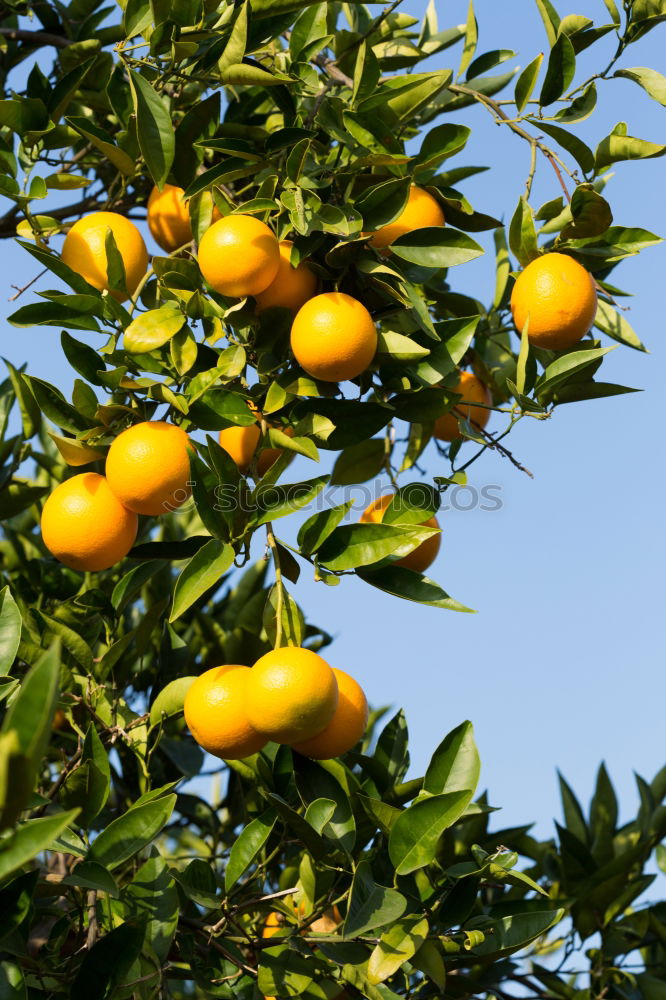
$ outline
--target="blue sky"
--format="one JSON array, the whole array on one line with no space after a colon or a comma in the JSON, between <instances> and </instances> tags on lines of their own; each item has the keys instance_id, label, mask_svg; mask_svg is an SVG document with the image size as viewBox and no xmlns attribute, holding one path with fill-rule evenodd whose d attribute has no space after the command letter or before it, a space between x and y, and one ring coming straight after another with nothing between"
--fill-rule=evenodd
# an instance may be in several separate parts
<instances>
[{"instance_id":1,"label":"blue sky","mask_svg":"<svg viewBox=\"0 0 666 1000\"><path fill-rule=\"evenodd\" d=\"M414 774L421 772L444 734L466 717L473 720L482 758L482 787L489 787L491 804L504 807L496 822L504 826L536 818L540 834L550 833L552 816L559 815L555 768L559 767L585 800L589 799L598 762L606 760L627 817L635 802L632 768L649 777L663 764L663 658L661 630L664 551L663 382L664 361L662 288L666 249L660 246L622 264L613 274L614 282L634 294L627 317L652 352L646 356L619 346L604 363L604 379L641 388L640 394L561 407L548 422L524 420L511 436L510 447L535 476L533 481L490 452L469 471L474 488L493 486L502 499L499 511L449 509L440 515L443 543L431 575L457 599L479 610L477 615L460 615L398 601L348 577L336 589L313 583L305 569L293 593L311 619L336 635L329 662L358 676L373 703L404 707L410 727ZM467 150L451 164L491 164L492 170L460 185L476 208L507 220L512 214L529 169L529 147L478 107L443 118L473 126ZM598 112L575 129L593 148L618 121L628 121L630 134L657 142L666 141L666 111L628 80L600 81ZM607 190L617 224L640 226L666 234L665 159L618 165ZM525 66L548 43L534 2L514 0L508 5L478 0L479 52L508 47L519 51L512 65ZM17 365L27 360L29 373L52 380L69 393L74 376L61 355L58 329L17 330L4 323L4 355ZM0 317L17 308L7 301L14 285L26 284L37 272L31 258L7 240L0 244ZM495 285L492 253L450 273L455 289L489 301ZM661 67L665 26L629 48L620 65ZM606 64L615 48L612 34L581 55L578 82ZM532 199L536 206L561 193L553 171L540 161ZM438 3L443 28L466 20L466 2ZM603 0L577 0L574 11L605 24ZM448 466L429 448L425 462L428 475L446 474ZM434 67L457 66L459 47L433 59ZM409 0L402 9L420 16L426 3ZM298 464L294 473L313 474L311 465ZM41 279L36 288L53 287L53 279ZM469 494L460 494L458 506L467 506ZM573 12L559 0L560 15ZM94 335L75 334L95 344ZM490 249L490 234L480 239ZM28 291L20 302L34 301Z\"/></svg>"}]
</instances>

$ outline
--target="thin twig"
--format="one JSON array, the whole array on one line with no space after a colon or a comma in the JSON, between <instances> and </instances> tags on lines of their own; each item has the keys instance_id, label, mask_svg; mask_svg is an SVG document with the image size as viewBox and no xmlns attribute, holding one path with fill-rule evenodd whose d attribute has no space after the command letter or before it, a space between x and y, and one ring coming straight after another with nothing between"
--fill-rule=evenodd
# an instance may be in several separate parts
<instances>
[{"instance_id":1,"label":"thin twig","mask_svg":"<svg viewBox=\"0 0 666 1000\"><path fill-rule=\"evenodd\" d=\"M28 283L22 287L17 286L13 284L10 287L16 290L14 295L13 295L7 300L10 302L14 302L27 290L47 272L49 268L45 268L32 279Z\"/></svg>"},{"instance_id":2,"label":"thin twig","mask_svg":"<svg viewBox=\"0 0 666 1000\"><path fill-rule=\"evenodd\" d=\"M505 124L516 134L531 144L536 146L550 163L556 175L566 197L570 203L571 198L558 165L558 157L543 143L514 122L493 99L473 89L459 84L450 84L448 90L472 98L480 103L493 113L496 117L497 124Z\"/></svg>"},{"instance_id":3,"label":"thin twig","mask_svg":"<svg viewBox=\"0 0 666 1000\"><path fill-rule=\"evenodd\" d=\"M273 558L276 580L275 584L277 592L276 605L276 628L275 649L280 648L282 640L283 591L284 587L282 579L281 565L277 543L272 529L272 525L269 521L266 525L267 542Z\"/></svg>"}]
</instances>

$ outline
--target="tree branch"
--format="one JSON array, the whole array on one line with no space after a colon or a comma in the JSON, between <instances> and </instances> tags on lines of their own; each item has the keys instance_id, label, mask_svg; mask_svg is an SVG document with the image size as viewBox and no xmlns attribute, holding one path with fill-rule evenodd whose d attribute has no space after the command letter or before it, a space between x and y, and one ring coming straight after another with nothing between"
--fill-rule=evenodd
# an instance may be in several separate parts
<instances>
[{"instance_id":1,"label":"tree branch","mask_svg":"<svg viewBox=\"0 0 666 1000\"><path fill-rule=\"evenodd\" d=\"M66 48L73 44L72 40L67 39L62 36L55 35L48 32L28 30L24 29L0 27L0 35L12 40L19 41L23 41L36 46L52 46L58 48Z\"/></svg>"}]
</instances>

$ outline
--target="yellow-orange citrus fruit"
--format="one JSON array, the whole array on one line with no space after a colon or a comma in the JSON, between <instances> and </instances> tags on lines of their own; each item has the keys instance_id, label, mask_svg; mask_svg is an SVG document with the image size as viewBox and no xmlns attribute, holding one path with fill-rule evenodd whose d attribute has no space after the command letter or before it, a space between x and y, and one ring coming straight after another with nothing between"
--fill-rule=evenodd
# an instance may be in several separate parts
<instances>
[{"instance_id":1,"label":"yellow-orange citrus fruit","mask_svg":"<svg viewBox=\"0 0 666 1000\"><path fill-rule=\"evenodd\" d=\"M258 424L247 426L235 426L222 429L219 433L219 444L231 457L242 473L246 473L249 469L261 437L261 430Z\"/></svg>"},{"instance_id":2,"label":"yellow-orange citrus fruit","mask_svg":"<svg viewBox=\"0 0 666 1000\"><path fill-rule=\"evenodd\" d=\"M562 350L570 347L582 339L592 326L597 310L597 294L593 278L585 268L568 255L552 252L543 255L530 262L520 274L515 282L511 298L511 308L515 325L520 334L529 318L528 333L529 342L535 346L552 350Z\"/></svg>"},{"instance_id":3,"label":"yellow-orange citrus fruit","mask_svg":"<svg viewBox=\"0 0 666 1000\"><path fill-rule=\"evenodd\" d=\"M99 571L111 567L125 556L135 541L138 525L138 517L120 502L111 489L105 477L94 472L86 472L77 475L60 484L47 499L42 510L41 527L44 544L58 560L70 568L85 571Z\"/></svg>"},{"instance_id":4,"label":"yellow-orange citrus fruit","mask_svg":"<svg viewBox=\"0 0 666 1000\"><path fill-rule=\"evenodd\" d=\"M251 725L268 738L280 743L292 744L315 736L325 728L333 717L338 701L337 683L334 672L325 660L313 651L300 647L284 647L270 651L259 659L252 668L247 688L247 712Z\"/></svg>"},{"instance_id":5,"label":"yellow-orange citrus fruit","mask_svg":"<svg viewBox=\"0 0 666 1000\"><path fill-rule=\"evenodd\" d=\"M368 716L368 706L366 696L357 681L344 671L337 668L332 668L338 684L338 704L332 719L323 731L309 740L295 744L294 749L306 756L320 760L338 757L350 750L362 737L367 726ZM320 920L325 920L325 913Z\"/></svg>"},{"instance_id":6,"label":"yellow-orange citrus fruit","mask_svg":"<svg viewBox=\"0 0 666 1000\"><path fill-rule=\"evenodd\" d=\"M184 190L180 187L166 183L161 191L155 186L150 195L147 206L147 221L150 232L158 245L167 252L171 252L192 240L192 233L191 222L188 207L184 197Z\"/></svg>"},{"instance_id":7,"label":"yellow-orange citrus fruit","mask_svg":"<svg viewBox=\"0 0 666 1000\"><path fill-rule=\"evenodd\" d=\"M445 217L441 207L437 200L426 190L414 185L410 189L409 198L407 204L397 219L374 232L369 241L373 246L379 249L387 247L400 236L421 228L436 227L441 227L445 225Z\"/></svg>"},{"instance_id":8,"label":"yellow-orange citrus fruit","mask_svg":"<svg viewBox=\"0 0 666 1000\"><path fill-rule=\"evenodd\" d=\"M441 534L439 533L430 537L401 559L393 564L421 573L433 563L440 549ZM360 519L361 523L381 523L387 509L393 498L393 494L387 494L372 502L366 509ZM439 529L439 523L434 516L423 522L422 526Z\"/></svg>"},{"instance_id":9,"label":"yellow-orange citrus fruit","mask_svg":"<svg viewBox=\"0 0 666 1000\"><path fill-rule=\"evenodd\" d=\"M219 444L229 454L243 474L247 473L250 467L261 437L261 430L259 424L243 427L236 426L224 429L219 432ZM282 454L284 449L268 447L261 449L257 457L256 466L257 478L261 478ZM293 437L295 433L291 427L282 428L286 436Z\"/></svg>"},{"instance_id":10,"label":"yellow-orange citrus fruit","mask_svg":"<svg viewBox=\"0 0 666 1000\"><path fill-rule=\"evenodd\" d=\"M451 390L462 396L462 400L450 411L444 414L437 419L434 426L433 433L436 438L446 441L453 441L460 436L458 421L461 417L482 428L486 426L490 416L491 410L485 407L492 405L492 397L487 387L474 373L465 372L460 374L459 380Z\"/></svg>"},{"instance_id":11,"label":"yellow-orange citrus fruit","mask_svg":"<svg viewBox=\"0 0 666 1000\"><path fill-rule=\"evenodd\" d=\"M230 297L242 297L261 294L267 288L277 275L280 262L280 250L278 240L268 226L253 216L245 215L236 215L223 218L212 224L200 241L198 257L200 269L205 279L212 288L222 295Z\"/></svg>"},{"instance_id":12,"label":"yellow-orange citrus fruit","mask_svg":"<svg viewBox=\"0 0 666 1000\"><path fill-rule=\"evenodd\" d=\"M70 229L64 241L61 256L64 263L83 277L88 283L101 290L110 290L107 273L106 234L111 230L125 269L127 291L131 296L146 273L148 262L148 254L142 235L132 221L117 213L101 211L89 214L77 221ZM123 301L129 296L119 291L110 291L111 295L119 301Z\"/></svg>"},{"instance_id":13,"label":"yellow-orange citrus fruit","mask_svg":"<svg viewBox=\"0 0 666 1000\"><path fill-rule=\"evenodd\" d=\"M328 382L337 382L355 378L368 368L374 357L377 346L377 331L371 315L362 303L348 294L337 292L326 292L312 298L301 307L294 320L291 332L291 347L297 361L308 374L317 379Z\"/></svg>"},{"instance_id":14,"label":"yellow-orange citrus fruit","mask_svg":"<svg viewBox=\"0 0 666 1000\"><path fill-rule=\"evenodd\" d=\"M164 514L176 509L189 498L191 491L189 483L190 467L188 452L189 438L181 427L162 421L145 421L127 428L115 439L108 452L106 463L106 474L110 487L121 502L131 510L139 514L154 515Z\"/></svg>"},{"instance_id":15,"label":"yellow-orange citrus fruit","mask_svg":"<svg viewBox=\"0 0 666 1000\"><path fill-rule=\"evenodd\" d=\"M267 740L250 725L246 710L246 697L250 668L240 665L224 665L207 670L192 683L185 697L184 706L185 720L196 742L208 752L221 758L233 760L249 756L261 750Z\"/></svg>"},{"instance_id":16,"label":"yellow-orange citrus fruit","mask_svg":"<svg viewBox=\"0 0 666 1000\"><path fill-rule=\"evenodd\" d=\"M295 313L311 298L315 295L318 283L317 278L306 262L302 261L294 268L289 261L293 245L292 241L284 240L279 243L280 260L276 276L268 287L256 296L257 311L261 312L272 307L284 307Z\"/></svg>"}]
</instances>

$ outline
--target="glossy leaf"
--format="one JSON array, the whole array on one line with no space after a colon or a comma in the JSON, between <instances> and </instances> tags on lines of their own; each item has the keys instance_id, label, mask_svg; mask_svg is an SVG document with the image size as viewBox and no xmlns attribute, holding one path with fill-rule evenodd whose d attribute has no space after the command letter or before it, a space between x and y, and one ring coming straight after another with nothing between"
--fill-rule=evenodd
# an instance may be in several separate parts
<instances>
[{"instance_id":1,"label":"glossy leaf","mask_svg":"<svg viewBox=\"0 0 666 1000\"><path fill-rule=\"evenodd\" d=\"M382 886L375 883L369 862L364 860L358 864L353 878L346 917L341 931L345 938L353 938L397 920L404 914L408 902L402 895L393 889Z\"/></svg>"},{"instance_id":2,"label":"glossy leaf","mask_svg":"<svg viewBox=\"0 0 666 1000\"><path fill-rule=\"evenodd\" d=\"M211 540L201 547L183 569L175 584L172 610L169 619L170 623L176 620L194 603L213 587L218 584L233 562L234 558L234 551L232 547L215 539Z\"/></svg>"},{"instance_id":3,"label":"glossy leaf","mask_svg":"<svg viewBox=\"0 0 666 1000\"><path fill-rule=\"evenodd\" d=\"M416 802L403 812L392 827L389 839L389 854L397 874L402 875L410 873L426 866L434 860L441 835L460 818L470 800L472 794L468 789L429 796Z\"/></svg>"},{"instance_id":4,"label":"glossy leaf","mask_svg":"<svg viewBox=\"0 0 666 1000\"><path fill-rule=\"evenodd\" d=\"M112 870L133 857L156 837L168 821L176 802L176 795L168 795L134 806L114 820L101 832L91 845L86 857L86 861L93 861Z\"/></svg>"}]
</instances>

